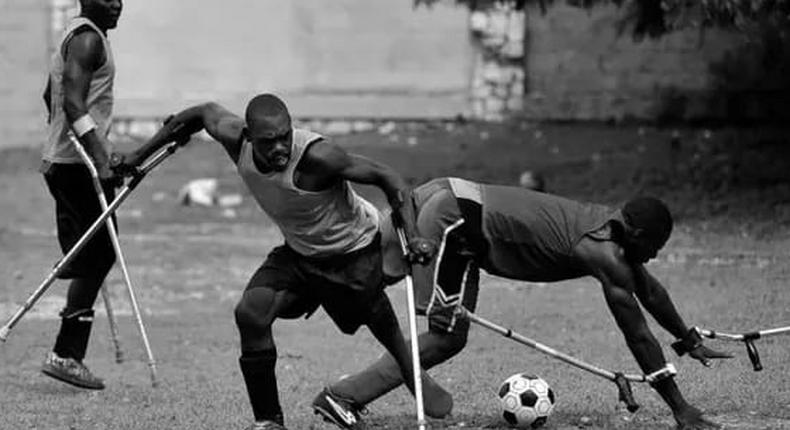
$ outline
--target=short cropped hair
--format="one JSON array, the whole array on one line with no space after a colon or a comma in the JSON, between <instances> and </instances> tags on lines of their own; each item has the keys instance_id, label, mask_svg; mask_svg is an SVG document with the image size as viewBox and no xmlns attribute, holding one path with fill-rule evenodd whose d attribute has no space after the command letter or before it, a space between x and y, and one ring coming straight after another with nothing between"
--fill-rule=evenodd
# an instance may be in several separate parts
<instances>
[{"instance_id":1,"label":"short cropped hair","mask_svg":"<svg viewBox=\"0 0 790 430\"><path fill-rule=\"evenodd\" d=\"M658 242L662 245L668 240L673 228L673 218L668 208L661 200L650 197L640 197L629 200L622 209L623 216L627 225L633 228L642 229L649 238Z\"/></svg>"},{"instance_id":2,"label":"short cropped hair","mask_svg":"<svg viewBox=\"0 0 790 430\"><path fill-rule=\"evenodd\" d=\"M275 95L266 93L258 95L251 99L247 106L245 114L245 119L248 124L262 118L271 118L283 116L290 117L288 110L284 102L278 97Z\"/></svg>"}]
</instances>

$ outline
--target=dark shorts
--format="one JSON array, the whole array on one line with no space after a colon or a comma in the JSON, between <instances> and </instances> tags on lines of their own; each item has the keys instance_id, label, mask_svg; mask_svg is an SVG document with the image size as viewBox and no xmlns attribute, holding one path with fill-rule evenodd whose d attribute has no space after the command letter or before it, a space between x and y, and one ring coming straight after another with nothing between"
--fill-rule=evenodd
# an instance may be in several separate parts
<instances>
[{"instance_id":1,"label":"dark shorts","mask_svg":"<svg viewBox=\"0 0 790 430\"><path fill-rule=\"evenodd\" d=\"M414 265L413 271L417 309L419 313L427 315L431 331L445 332L469 330L469 321L456 317L461 306L473 312L477 304L479 288L480 255L485 255L486 244L482 234L481 223L482 210L479 203L471 200L456 197L449 187L434 187L427 188L418 204L417 224L420 234L438 244L438 255L426 266Z\"/></svg>"},{"instance_id":2,"label":"dark shorts","mask_svg":"<svg viewBox=\"0 0 790 430\"><path fill-rule=\"evenodd\" d=\"M68 252L102 213L100 204L88 168L81 164L65 164L53 163L46 164L42 169L48 188L56 203L56 217L58 241L64 254ZM104 276L115 262L115 253L106 227L102 227L57 277L66 279ZM115 198L115 190L112 185L102 184L108 203Z\"/></svg>"},{"instance_id":3,"label":"dark shorts","mask_svg":"<svg viewBox=\"0 0 790 430\"><path fill-rule=\"evenodd\" d=\"M277 291L288 291L294 298L282 303L288 309L277 309L277 315L287 315L291 318L302 315L309 316L321 305L343 333L352 334L369 320L372 310L376 309L379 301L387 298L383 290L385 285L382 267L382 258L379 234L368 246L349 253L323 258L311 258L299 254L286 245L279 246L272 250L264 262L250 279L246 289L267 288Z\"/></svg>"}]
</instances>

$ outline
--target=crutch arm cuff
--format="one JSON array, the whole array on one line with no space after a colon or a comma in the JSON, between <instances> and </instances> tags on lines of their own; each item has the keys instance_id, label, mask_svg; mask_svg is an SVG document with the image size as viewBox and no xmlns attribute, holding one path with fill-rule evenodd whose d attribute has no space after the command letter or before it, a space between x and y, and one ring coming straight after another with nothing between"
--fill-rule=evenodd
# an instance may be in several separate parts
<instances>
[{"instance_id":1,"label":"crutch arm cuff","mask_svg":"<svg viewBox=\"0 0 790 430\"><path fill-rule=\"evenodd\" d=\"M646 381L652 385L661 381L665 379L673 377L677 374L677 370L675 366L671 363L667 363L664 367L644 376Z\"/></svg>"},{"instance_id":2,"label":"crutch arm cuff","mask_svg":"<svg viewBox=\"0 0 790 430\"><path fill-rule=\"evenodd\" d=\"M71 124L71 127L74 133L77 137L81 137L97 128L97 124L90 115L86 113L80 117Z\"/></svg>"}]
</instances>

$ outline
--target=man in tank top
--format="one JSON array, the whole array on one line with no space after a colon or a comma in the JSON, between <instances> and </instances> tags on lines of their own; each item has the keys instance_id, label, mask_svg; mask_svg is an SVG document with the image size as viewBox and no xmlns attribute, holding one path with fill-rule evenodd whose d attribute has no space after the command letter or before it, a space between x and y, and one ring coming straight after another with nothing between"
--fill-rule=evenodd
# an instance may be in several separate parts
<instances>
[{"instance_id":1,"label":"man in tank top","mask_svg":"<svg viewBox=\"0 0 790 430\"><path fill-rule=\"evenodd\" d=\"M352 334L362 325L366 325L381 344L397 358L396 365L405 375L412 375L410 356L395 314L384 291L385 281L379 231L380 215L375 207L355 193L349 182L376 185L385 193L395 216L409 239L409 261L427 263L435 253L430 241L417 237L412 204L404 204L408 191L404 180L390 168L363 157L347 153L337 145L310 131L292 127L290 115L283 101L271 94L262 94L249 101L244 119L213 103L191 107L177 114L147 144L130 154L120 156L118 167L123 170L136 166L168 142L178 139L180 133L193 133L204 129L223 146L237 167L237 171L263 211L278 225L286 243L273 249L251 278L235 310L235 317L241 340L240 364L255 418L252 429L284 429L274 368L277 354L271 327L276 318L296 318L311 313L321 305L344 334ZM337 403L329 401L318 412L333 423L358 420L358 411L339 415ZM423 382L426 392L437 398L449 397L447 393L432 393L442 389L426 376Z\"/></svg>"},{"instance_id":2,"label":"man in tank top","mask_svg":"<svg viewBox=\"0 0 790 430\"><path fill-rule=\"evenodd\" d=\"M112 116L115 68L111 49L106 33L116 27L122 9L121 0L80 0L81 13L67 25L57 49L53 54L44 98L49 112L48 139L43 149L42 173L56 204L57 233L60 246L65 254L73 246L102 212L89 172L70 140L70 135L76 136L93 160L100 174L104 191L110 200L114 197L115 187L108 161L112 146L107 138ZM94 313L93 307L99 290L116 257L107 230L103 227L58 277L62 279L70 279L65 307L60 314L61 322L53 350L48 355L41 369L45 374L76 386L89 389L104 389L103 381L91 373L83 363L89 339Z\"/></svg>"},{"instance_id":3,"label":"man in tank top","mask_svg":"<svg viewBox=\"0 0 790 430\"><path fill-rule=\"evenodd\" d=\"M696 333L687 326L676 310L667 292L658 281L647 272L643 265L655 256L669 238L673 223L670 213L662 202L649 198L632 199L620 211L596 204L587 204L519 187L481 184L457 178L438 178L418 187L413 192L419 234L438 243L438 255L428 266L414 266L413 272L419 312L428 316L429 330L419 336L421 362L427 369L456 356L466 345L470 322L457 316L458 305L474 312L477 303L480 268L491 274L510 279L537 282L551 282L591 276L601 283L606 301L641 369L648 374L666 367L661 348L647 326L639 303L667 330L680 340L674 346L679 354L687 354L708 366L711 360L730 356L707 348ZM359 409L401 384L400 375L391 357L386 354L365 370L336 382L327 389L345 401L344 406L350 410ZM651 384L671 408L680 429L717 427L705 418L700 410L685 401L672 377ZM397 239L385 219L382 229L386 272L393 280L403 276L405 267L398 255ZM450 413L453 402L426 402L426 413L438 418Z\"/></svg>"}]
</instances>

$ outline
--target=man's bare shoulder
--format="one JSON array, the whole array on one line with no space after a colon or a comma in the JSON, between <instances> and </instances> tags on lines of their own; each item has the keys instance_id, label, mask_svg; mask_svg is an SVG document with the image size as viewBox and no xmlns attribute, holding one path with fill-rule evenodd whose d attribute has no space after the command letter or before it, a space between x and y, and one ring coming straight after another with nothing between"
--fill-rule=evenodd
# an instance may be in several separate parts
<instances>
[{"instance_id":1,"label":"man's bare shoulder","mask_svg":"<svg viewBox=\"0 0 790 430\"><path fill-rule=\"evenodd\" d=\"M101 36L95 31L87 26L83 26L73 32L71 36L66 41L63 47L63 53L66 60L74 60L91 67L96 68L102 64L104 59L104 46Z\"/></svg>"},{"instance_id":2,"label":"man's bare shoulder","mask_svg":"<svg viewBox=\"0 0 790 430\"><path fill-rule=\"evenodd\" d=\"M306 148L299 166L299 171L314 173L335 173L339 172L349 164L348 153L335 143L325 138L321 138L310 143Z\"/></svg>"},{"instance_id":3,"label":"man's bare shoulder","mask_svg":"<svg viewBox=\"0 0 790 430\"><path fill-rule=\"evenodd\" d=\"M591 275L599 279L617 283L623 286L630 284L633 279L633 273L630 266L626 260L623 248L617 243L610 239L606 240L602 240L593 236L584 236L577 244L574 250L575 255L589 270Z\"/></svg>"}]
</instances>

